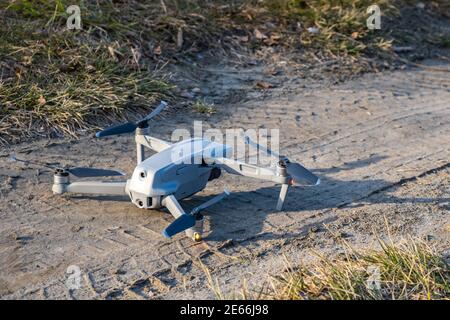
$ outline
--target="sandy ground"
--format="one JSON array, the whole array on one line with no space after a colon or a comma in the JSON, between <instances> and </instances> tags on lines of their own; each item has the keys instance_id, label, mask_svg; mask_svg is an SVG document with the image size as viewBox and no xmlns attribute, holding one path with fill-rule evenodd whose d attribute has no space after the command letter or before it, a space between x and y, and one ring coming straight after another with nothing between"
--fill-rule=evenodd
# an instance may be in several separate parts
<instances>
[{"instance_id":1,"label":"sandy ground","mask_svg":"<svg viewBox=\"0 0 450 320\"><path fill-rule=\"evenodd\" d=\"M376 248L376 237L387 237L386 220L394 242L410 236L425 238L444 252L450 249L450 78L449 73L418 68L367 75L343 84L333 85L322 82L312 82L285 72L269 76L263 67L252 66L247 68L219 67L191 70L185 77L211 101L219 102L216 115L207 116L182 109L152 123L153 135L169 140L171 131L178 127L190 128L195 118L214 128L281 128L281 148L293 160L299 161L322 178L322 185L315 187L290 189L284 212L274 211L279 188L271 183L226 175L210 184L206 190L182 204L188 209L227 187L233 195L206 212L205 241L195 245L182 234L171 241L162 237L161 230L174 219L166 212L140 210L123 197L67 195L61 197L50 193L52 174L7 161L12 152L25 159L119 169L132 173L135 153L131 137L108 138L100 141L89 137L78 140L44 140L12 146L0 151L0 296L5 299L74 299L111 298L128 299L215 298L209 287L204 268L208 269L226 294L241 289L245 279L251 287L262 285L268 274L278 273L284 268L284 254L294 263L311 259L312 250L338 256L342 249L338 239L343 238L356 248ZM78 265L82 271L81 289L68 291L66 269L71 265ZM270 82L275 87L264 91L255 88L255 83L261 80ZM448 63L433 61L430 66L449 69Z\"/></svg>"}]
</instances>

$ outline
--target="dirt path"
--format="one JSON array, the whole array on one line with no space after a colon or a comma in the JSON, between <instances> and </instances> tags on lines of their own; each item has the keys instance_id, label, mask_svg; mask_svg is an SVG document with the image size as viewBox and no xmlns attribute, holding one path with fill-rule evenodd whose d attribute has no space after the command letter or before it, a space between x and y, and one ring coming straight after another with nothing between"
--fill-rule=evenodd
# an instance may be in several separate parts
<instances>
[{"instance_id":1,"label":"dirt path","mask_svg":"<svg viewBox=\"0 0 450 320\"><path fill-rule=\"evenodd\" d=\"M328 86L323 83L309 83L302 78L286 75L267 77L262 69L256 67L246 70L211 68L203 79L192 78L193 84L212 100L222 100L217 113L209 117L190 112L171 114L164 126L152 125L155 135L169 140L171 130L179 126L189 128L195 118L217 128L281 128L281 149L293 159L301 162L321 177L322 185L312 188L290 189L285 212L274 211L279 187L272 184L228 176L212 182L206 190L183 205L191 207L227 187L233 192L229 198L207 212L206 241L195 246L182 235L169 242L160 235L163 229L173 218L162 211L146 211L136 208L122 197L53 196L50 191L51 174L6 161L12 152L26 158L62 162L62 155L70 164L120 168L130 173L133 167L135 153L129 136L99 141L88 137L77 141L42 141L31 144L21 144L0 152L0 166L0 295L4 298L213 298L214 294L207 286L206 267L219 282L224 293L240 289L244 278L261 285L267 274L282 269L285 253L292 261L309 260L311 249L338 255L341 249L331 232L346 239L354 247L373 247L377 236L386 236L385 219L389 223L394 239L410 236L426 237L444 250L450 249L449 213L450 193L450 77L448 72L416 69L365 76L344 84ZM69 291L65 284L68 265L78 265L83 272L81 290ZM275 87L265 92L255 90L255 81L270 81ZM439 67L448 69L450 65L432 62Z\"/></svg>"}]
</instances>

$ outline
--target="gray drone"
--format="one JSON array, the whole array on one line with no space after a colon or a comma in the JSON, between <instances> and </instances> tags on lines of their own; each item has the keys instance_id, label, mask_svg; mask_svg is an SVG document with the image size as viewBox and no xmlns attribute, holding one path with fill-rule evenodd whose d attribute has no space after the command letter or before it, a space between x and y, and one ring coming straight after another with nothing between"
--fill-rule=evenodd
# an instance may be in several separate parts
<instances>
[{"instance_id":1,"label":"gray drone","mask_svg":"<svg viewBox=\"0 0 450 320\"><path fill-rule=\"evenodd\" d=\"M163 100L158 107L146 117L136 123L130 122L111 127L97 133L96 137L100 138L108 136L135 132L135 139L137 150L137 164L130 179L123 181L102 182L98 181L80 181L70 183L69 176L84 177L123 176L121 172L113 170L77 167L73 168L55 168L52 190L55 194L62 194L68 192L86 194L126 195L137 207L147 209L154 209L165 207L176 219L163 231L163 235L169 238L183 231L194 241L202 240L203 224L203 217L201 211L219 202L229 194L227 190L195 208L188 213L184 211L178 200L186 198L204 189L209 181L219 178L223 169L227 173L272 181L282 185L276 208L282 210L287 193L289 185L302 184L316 185L320 183L320 179L298 163L291 162L287 157L278 154L256 143L245 136L245 143L264 152L277 160L274 168L265 168L229 158L231 147L201 138L194 138L181 141L173 144L148 135L149 131L149 120L161 112L167 105ZM149 148L157 153L145 159L144 148ZM33 163L25 160L20 160L29 163Z\"/></svg>"}]
</instances>

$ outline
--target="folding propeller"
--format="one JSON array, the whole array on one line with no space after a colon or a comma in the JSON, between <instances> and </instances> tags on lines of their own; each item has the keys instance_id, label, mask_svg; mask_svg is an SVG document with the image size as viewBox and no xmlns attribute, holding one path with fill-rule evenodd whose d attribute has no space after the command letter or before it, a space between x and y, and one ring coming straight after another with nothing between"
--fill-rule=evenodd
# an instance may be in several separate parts
<instances>
[{"instance_id":1,"label":"folding propeller","mask_svg":"<svg viewBox=\"0 0 450 320\"><path fill-rule=\"evenodd\" d=\"M164 229L163 234L165 237L170 238L175 235L190 228L194 226L196 222L196 218L194 215L188 214L185 213L180 216L167 227Z\"/></svg>"},{"instance_id":2,"label":"folding propeller","mask_svg":"<svg viewBox=\"0 0 450 320\"><path fill-rule=\"evenodd\" d=\"M194 226L196 222L196 220L201 219L200 211L201 211L217 203L223 199L231 193L225 189L224 192L216 196L202 204L194 208L189 214L185 213L180 216L167 227L165 229L163 232L163 235L168 238L170 238L176 234L186 230Z\"/></svg>"},{"instance_id":3,"label":"folding propeller","mask_svg":"<svg viewBox=\"0 0 450 320\"><path fill-rule=\"evenodd\" d=\"M145 127L148 125L148 121L160 113L168 104L162 100L159 105L148 115L142 119L135 123L133 122L129 122L110 127L96 133L96 137L99 138L108 136L134 132L138 127Z\"/></svg>"},{"instance_id":4,"label":"folding propeller","mask_svg":"<svg viewBox=\"0 0 450 320\"><path fill-rule=\"evenodd\" d=\"M292 177L295 184L318 185L320 182L320 178L314 175L314 174L298 163L292 162L285 156L283 156L251 140L248 136L244 135L245 143L257 149L262 151L267 154L267 155L278 159L280 165L285 167L288 174Z\"/></svg>"},{"instance_id":5,"label":"folding propeller","mask_svg":"<svg viewBox=\"0 0 450 320\"><path fill-rule=\"evenodd\" d=\"M95 177L116 176L123 176L124 173L114 170L106 169L102 169L83 167L73 167L71 168L61 167L51 164L32 161L27 160L19 159L18 159L14 155L10 156L10 160L39 166L44 167L48 169L54 170L58 170L63 172L67 172L71 174L76 177L82 178L87 177Z\"/></svg>"}]
</instances>

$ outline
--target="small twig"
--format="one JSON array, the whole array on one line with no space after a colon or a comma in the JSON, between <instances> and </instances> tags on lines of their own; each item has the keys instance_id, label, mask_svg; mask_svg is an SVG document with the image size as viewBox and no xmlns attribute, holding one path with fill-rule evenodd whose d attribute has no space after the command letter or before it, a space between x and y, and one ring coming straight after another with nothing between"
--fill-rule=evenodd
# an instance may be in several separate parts
<instances>
[{"instance_id":1,"label":"small twig","mask_svg":"<svg viewBox=\"0 0 450 320\"><path fill-rule=\"evenodd\" d=\"M167 7L164 1L165 0L160 0L161 6L165 14L167 14Z\"/></svg>"}]
</instances>

